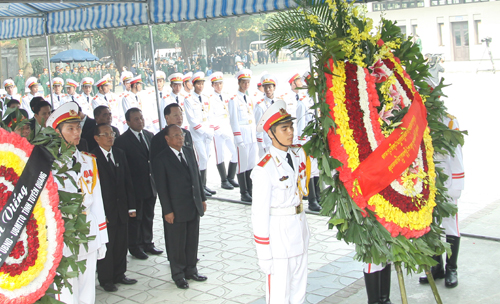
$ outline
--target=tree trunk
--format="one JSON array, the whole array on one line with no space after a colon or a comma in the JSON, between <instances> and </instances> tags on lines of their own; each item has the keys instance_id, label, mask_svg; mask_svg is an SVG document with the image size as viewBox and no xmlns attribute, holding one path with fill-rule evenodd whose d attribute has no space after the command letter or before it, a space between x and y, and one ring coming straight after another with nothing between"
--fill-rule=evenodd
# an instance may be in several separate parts
<instances>
[{"instance_id":1,"label":"tree trunk","mask_svg":"<svg viewBox=\"0 0 500 304\"><path fill-rule=\"evenodd\" d=\"M236 27L231 27L229 37L230 44L230 48L231 52L236 52L237 50L236 30Z\"/></svg>"},{"instance_id":2,"label":"tree trunk","mask_svg":"<svg viewBox=\"0 0 500 304\"><path fill-rule=\"evenodd\" d=\"M131 61L133 51L127 44L123 43L121 39L116 37L113 30L108 30L104 37L106 43L104 44L107 46L108 52L113 59L115 63L116 68L121 72L123 66L127 66L130 71Z\"/></svg>"},{"instance_id":3,"label":"tree trunk","mask_svg":"<svg viewBox=\"0 0 500 304\"><path fill-rule=\"evenodd\" d=\"M26 53L26 40L24 39L18 39L18 63L19 69L24 69L26 66L26 60L27 62ZM16 74L17 76L17 72L16 70Z\"/></svg>"}]
</instances>

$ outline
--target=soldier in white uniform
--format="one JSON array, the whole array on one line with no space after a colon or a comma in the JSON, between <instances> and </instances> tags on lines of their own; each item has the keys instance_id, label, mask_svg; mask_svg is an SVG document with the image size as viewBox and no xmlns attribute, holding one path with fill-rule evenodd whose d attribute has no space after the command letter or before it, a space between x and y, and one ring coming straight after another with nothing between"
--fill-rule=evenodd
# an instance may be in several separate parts
<instances>
[{"instance_id":1,"label":"soldier in white uniform","mask_svg":"<svg viewBox=\"0 0 500 304\"><path fill-rule=\"evenodd\" d=\"M183 89L180 94L180 95L184 97L184 99L188 99L190 97L193 87L193 83L192 85L191 78L193 77L193 73L191 72L189 72L182 76L183 82Z\"/></svg>"},{"instance_id":2,"label":"soldier in white uniform","mask_svg":"<svg viewBox=\"0 0 500 304\"><path fill-rule=\"evenodd\" d=\"M126 122L122 106L121 105L121 100L118 100L116 95L110 92L112 81L109 74L106 74L103 78L99 80L96 84L98 88L98 92L92 101L93 109L101 105L107 106L111 112L113 120L112 121L112 126L116 127L121 133L125 130Z\"/></svg>"},{"instance_id":3,"label":"soldier in white uniform","mask_svg":"<svg viewBox=\"0 0 500 304\"><path fill-rule=\"evenodd\" d=\"M62 93L63 85L64 85L64 81L61 77L56 77L52 79L52 91L53 89L52 97L49 93L45 98L49 103L53 101L53 109L57 109L58 107L64 103L64 99L66 95L66 94Z\"/></svg>"},{"instance_id":4,"label":"soldier in white uniform","mask_svg":"<svg viewBox=\"0 0 500 304\"><path fill-rule=\"evenodd\" d=\"M88 250L82 244L79 250L78 261L86 261L86 270L77 277L69 279L73 292L72 294L68 288L63 288L60 295L56 295L56 299L68 304L91 304L95 303L95 282L96 264L97 260L105 257L106 251L106 244L108 241L107 228L96 161L93 155L75 150L73 156L76 161L81 164L80 172L68 171L76 183L77 187L67 178L62 185L56 178L59 189L72 193L82 193L83 197L83 203L87 220L90 224L90 230L88 236L95 236L95 239L88 242ZM80 121L78 114L78 105L74 103L69 102L56 109L49 117L47 121L47 125L55 129L67 143L75 145L79 143L81 134ZM64 256L70 256L72 253L65 245L63 251ZM72 166L71 162L68 166Z\"/></svg>"},{"instance_id":5,"label":"soldier in white uniform","mask_svg":"<svg viewBox=\"0 0 500 304\"><path fill-rule=\"evenodd\" d=\"M82 109L82 112L86 115L91 118L94 118L92 104L93 97L92 94L92 90L94 83L94 79L90 77L84 77L81 81L82 93L79 97L79 104Z\"/></svg>"},{"instance_id":6,"label":"soldier in white uniform","mask_svg":"<svg viewBox=\"0 0 500 304\"><path fill-rule=\"evenodd\" d=\"M445 286L452 289L458 285L457 264L460 242L460 234L458 224L458 212L457 215L445 218L443 218L442 223L446 237L446 242L450 243L452 253L450 257L446 256L446 266L444 267L442 256L434 257L438 264L430 269L434 279L440 279L445 278ZM435 154L434 157L437 166L442 168L448 178L444 186L447 188L447 194L450 198L450 203L457 205L459 199L464 188L464 170L463 157L461 145L457 145L454 156L449 155ZM453 116L448 113L442 122L453 130L459 130L458 120ZM420 283L428 283L427 277L424 276L419 279Z\"/></svg>"},{"instance_id":7,"label":"soldier in white uniform","mask_svg":"<svg viewBox=\"0 0 500 304\"><path fill-rule=\"evenodd\" d=\"M257 102L254 111L255 121L258 122L261 118L264 113L274 102L275 96L274 96L276 88L277 82L276 78L269 74L265 74L261 77L260 82L264 90L264 95ZM256 133L258 149L258 154L259 158L263 157L269 150L272 144L270 137L264 132L258 132Z\"/></svg>"},{"instance_id":8,"label":"soldier in white uniform","mask_svg":"<svg viewBox=\"0 0 500 304\"><path fill-rule=\"evenodd\" d=\"M302 135L307 124L314 119L314 110L310 107L315 104L305 89L301 90L295 89L299 98L297 101L296 112L296 128L295 132L297 135L293 142L297 141L300 145L304 145L310 139L307 137ZM320 199L319 172L317 160L311 157L311 178L309 186L308 205L309 210L318 212L322 209L319 203ZM301 87L304 83L302 79L307 78L309 72L306 72L300 80Z\"/></svg>"},{"instance_id":9,"label":"soldier in white uniform","mask_svg":"<svg viewBox=\"0 0 500 304\"><path fill-rule=\"evenodd\" d=\"M210 77L214 93L209 96L210 107L209 118L211 124L214 128L214 144L217 166L221 180L221 188L230 190L240 186L234 181L238 163L238 157L234 143L234 139L231 128L228 109L229 97L222 93L223 85L223 76L222 72L215 72ZM227 171L225 165L225 149L226 147L231 156L230 162Z\"/></svg>"},{"instance_id":10,"label":"soldier in white uniform","mask_svg":"<svg viewBox=\"0 0 500 304\"><path fill-rule=\"evenodd\" d=\"M155 88L153 86L153 89L148 91L147 92L143 90L142 95L144 101L143 106L143 112L145 116L145 128L153 133L157 133L160 129L159 123L161 118L158 117L158 113ZM156 71L156 79L158 88L159 102L161 109L162 114L165 107L161 107L163 103L164 97L168 96L171 91L165 84L166 78L166 74L162 71Z\"/></svg>"},{"instance_id":11,"label":"soldier in white uniform","mask_svg":"<svg viewBox=\"0 0 500 304\"><path fill-rule=\"evenodd\" d=\"M216 192L206 187L206 180L207 166L210 154L210 147L212 143L214 135L214 130L208 119L210 108L208 97L201 95L204 88L205 75L202 71L194 74L191 80L195 90L185 102L185 111L197 156L198 163L201 177L201 180L205 190L205 195L208 191L209 195L216 194Z\"/></svg>"},{"instance_id":12,"label":"soldier in white uniform","mask_svg":"<svg viewBox=\"0 0 500 304\"><path fill-rule=\"evenodd\" d=\"M79 96L76 92L79 86L79 82L76 81L72 79L68 78L67 80L66 78L66 82L65 86L67 94L65 96L62 100L62 104L66 103L67 102L77 102L79 105Z\"/></svg>"},{"instance_id":13,"label":"soldier in white uniform","mask_svg":"<svg viewBox=\"0 0 500 304\"><path fill-rule=\"evenodd\" d=\"M254 106L252 98L246 93L250 85L250 81L252 74L252 70L244 69L236 73L236 79L238 79L238 91L236 95L230 99L228 104L231 127L233 134L238 156L238 168L237 173L238 183L240 187L241 200L245 202L252 202L252 181L250 177L251 172L256 162L257 151L256 142L256 132L254 112Z\"/></svg>"},{"instance_id":14,"label":"soldier in white uniform","mask_svg":"<svg viewBox=\"0 0 500 304\"><path fill-rule=\"evenodd\" d=\"M21 108L27 111L29 118L32 118L34 114L30 106L30 103L33 98L38 96L43 97L38 91L38 86L39 88L38 82L36 77L32 77L28 78L24 86L30 90L26 95L22 97Z\"/></svg>"},{"instance_id":15,"label":"soldier in white uniform","mask_svg":"<svg viewBox=\"0 0 500 304\"><path fill-rule=\"evenodd\" d=\"M122 105L123 113L125 113L131 108L138 108L142 110L142 100L139 95L139 92L141 92L143 83L140 75L136 76L129 80L130 86L130 91L124 94L121 101Z\"/></svg>"},{"instance_id":16,"label":"soldier in white uniform","mask_svg":"<svg viewBox=\"0 0 500 304\"><path fill-rule=\"evenodd\" d=\"M169 80L171 89L171 92L161 98L160 104L162 113L164 111L165 107L172 103L176 103L180 105L183 113L183 123L182 128L187 129L189 128L184 107L185 103L185 99L181 94L183 83L183 75L180 73L174 73L169 76ZM160 117L162 121L162 125L166 127L166 121L164 116Z\"/></svg>"},{"instance_id":17,"label":"soldier in white uniform","mask_svg":"<svg viewBox=\"0 0 500 304\"><path fill-rule=\"evenodd\" d=\"M2 96L2 99L4 103L4 106L5 108L8 101L13 99L17 100L21 102L21 98L22 98L20 94L15 93L15 89L16 87L14 81L11 79L6 79L3 83L4 89L6 90L6 94Z\"/></svg>"},{"instance_id":18,"label":"soldier in white uniform","mask_svg":"<svg viewBox=\"0 0 500 304\"><path fill-rule=\"evenodd\" d=\"M263 115L257 127L257 131L266 133L272 140L272 145L268 153L261 160L252 172L251 176L257 190L254 194L252 208L252 223L260 269L266 274L266 303L303 303L305 299L307 280L307 255L310 233L302 203L302 196L307 194L307 186L310 175L310 161L301 146L293 146L293 119L287 111L285 101L277 100Z\"/></svg>"}]
</instances>

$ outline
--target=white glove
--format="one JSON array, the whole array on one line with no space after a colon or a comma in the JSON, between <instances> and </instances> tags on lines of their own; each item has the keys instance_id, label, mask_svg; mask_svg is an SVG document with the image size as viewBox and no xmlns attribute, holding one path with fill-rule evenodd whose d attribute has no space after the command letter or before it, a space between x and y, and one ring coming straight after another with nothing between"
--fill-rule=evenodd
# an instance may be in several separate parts
<instances>
[{"instance_id":1,"label":"white glove","mask_svg":"<svg viewBox=\"0 0 500 304\"><path fill-rule=\"evenodd\" d=\"M216 130L214 130L214 134L218 136L223 136L222 130L220 128Z\"/></svg>"},{"instance_id":2,"label":"white glove","mask_svg":"<svg viewBox=\"0 0 500 304\"><path fill-rule=\"evenodd\" d=\"M101 260L102 259L106 256L107 248L106 244L102 245L99 249L98 247L97 254L97 260Z\"/></svg>"},{"instance_id":3,"label":"white glove","mask_svg":"<svg viewBox=\"0 0 500 304\"><path fill-rule=\"evenodd\" d=\"M237 147L242 148L246 147L245 146L244 142L243 141L238 143L237 142Z\"/></svg>"},{"instance_id":4,"label":"white glove","mask_svg":"<svg viewBox=\"0 0 500 304\"><path fill-rule=\"evenodd\" d=\"M258 263L261 270L264 274L269 275L267 274L272 274L274 273L273 260L271 259L265 260L260 258Z\"/></svg>"},{"instance_id":5,"label":"white glove","mask_svg":"<svg viewBox=\"0 0 500 304\"><path fill-rule=\"evenodd\" d=\"M208 140L212 140L214 135L214 133L212 132L206 132L205 134L205 138Z\"/></svg>"}]
</instances>

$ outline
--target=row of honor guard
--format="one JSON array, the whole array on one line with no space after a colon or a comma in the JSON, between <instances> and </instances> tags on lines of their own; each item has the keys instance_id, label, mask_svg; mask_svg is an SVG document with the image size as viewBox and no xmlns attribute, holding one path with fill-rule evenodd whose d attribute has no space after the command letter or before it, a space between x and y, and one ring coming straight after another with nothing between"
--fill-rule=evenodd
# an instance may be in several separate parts
<instances>
[{"instance_id":1,"label":"row of honor guard","mask_svg":"<svg viewBox=\"0 0 500 304\"><path fill-rule=\"evenodd\" d=\"M205 90L205 75L201 72L184 74L174 73L169 76L170 87L165 86L167 78L164 72L158 71L156 75L160 100L161 112L168 104L177 103L183 110L183 127L191 131L203 180L206 184L206 169L212 146L215 153L217 166L221 179L221 188L232 189L239 186L242 201L251 202L252 189L251 172L256 163L257 154L261 158L268 152L271 145L270 138L263 132L256 132L255 122L259 121L266 109L277 100L284 100L287 106L287 112L294 114L297 119L294 123L294 143L303 144L309 139L300 136L308 122L312 119L314 114L311 108L313 101L303 88L310 76L308 72L304 75L294 74L288 80L289 89L281 88L285 93L279 96L274 95L279 84L275 76L265 73L260 77L258 85L259 91L249 95L252 71L245 69L236 74L238 85L236 94L223 94L223 74L217 71L208 77L214 90ZM91 77L85 77L79 82L69 78L65 81L59 77L55 77L52 82L53 93L44 97L53 104L55 109L66 102L74 101L79 104L85 114L93 119L93 109L101 105L109 106L112 116L112 125L122 132L126 130L125 112L134 106L144 112L146 129L156 134L160 129L159 119L164 127L166 123L163 115L158 116L155 91L142 91L142 80L140 75L135 77L131 72L123 72L120 79L126 89L119 95L110 92L111 79L108 74L96 82ZM3 83L8 93L6 98L23 100L21 106L33 117L29 104L32 98L39 95L36 78L32 77L25 82L30 91L22 99L18 96L10 96L8 88L14 86L13 80L7 80ZM310 210L319 211L319 173L316 160L312 159L311 195L308 196ZM224 164L227 152L231 156L227 170ZM91 92L94 85L98 88L98 92L94 97ZM215 192L207 188L208 195ZM76 93L81 86L82 94ZM63 93L64 86L67 93Z\"/></svg>"}]
</instances>

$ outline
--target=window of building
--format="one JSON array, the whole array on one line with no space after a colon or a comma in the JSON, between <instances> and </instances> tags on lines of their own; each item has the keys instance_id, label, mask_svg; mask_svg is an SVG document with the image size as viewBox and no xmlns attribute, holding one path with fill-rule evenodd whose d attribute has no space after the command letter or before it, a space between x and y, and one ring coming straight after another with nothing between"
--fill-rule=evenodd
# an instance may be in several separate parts
<instances>
[{"instance_id":1,"label":"window of building","mask_svg":"<svg viewBox=\"0 0 500 304\"><path fill-rule=\"evenodd\" d=\"M470 3L481 2L489 2L489 0L431 0L431 6L451 5L458 4Z\"/></svg>"},{"instance_id":2,"label":"window of building","mask_svg":"<svg viewBox=\"0 0 500 304\"><path fill-rule=\"evenodd\" d=\"M402 25L397 27L401 28L400 29L402 34L406 37L406 26L404 25Z\"/></svg>"},{"instance_id":3,"label":"window of building","mask_svg":"<svg viewBox=\"0 0 500 304\"><path fill-rule=\"evenodd\" d=\"M402 9L415 8L424 7L424 1L420 0L397 0L395 1L385 1L377 2L373 3L373 11L394 10Z\"/></svg>"},{"instance_id":4,"label":"window of building","mask_svg":"<svg viewBox=\"0 0 500 304\"><path fill-rule=\"evenodd\" d=\"M437 24L438 28L438 46L444 46L443 39L443 35L444 23L439 23Z\"/></svg>"},{"instance_id":5,"label":"window of building","mask_svg":"<svg viewBox=\"0 0 500 304\"><path fill-rule=\"evenodd\" d=\"M474 34L475 44L481 44L481 39L480 35L481 31L481 20L474 20Z\"/></svg>"}]
</instances>

